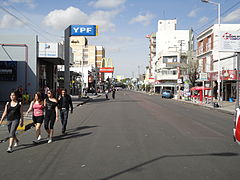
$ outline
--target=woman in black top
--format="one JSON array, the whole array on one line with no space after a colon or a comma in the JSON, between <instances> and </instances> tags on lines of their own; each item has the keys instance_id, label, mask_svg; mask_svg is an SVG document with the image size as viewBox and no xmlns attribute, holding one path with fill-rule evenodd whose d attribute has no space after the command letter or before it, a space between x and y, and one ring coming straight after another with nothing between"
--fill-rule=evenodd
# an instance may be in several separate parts
<instances>
[{"instance_id":1,"label":"woman in black top","mask_svg":"<svg viewBox=\"0 0 240 180\"><path fill-rule=\"evenodd\" d=\"M53 95L53 91L52 90L48 90L47 95L48 96L44 101L44 105L46 109L44 125L46 132L47 130L48 136L48 143L52 143L53 131L55 121L58 121L58 110L57 103L58 103L57 99L55 99ZM50 125L50 129L49 127Z\"/></svg>"},{"instance_id":2,"label":"woman in black top","mask_svg":"<svg viewBox=\"0 0 240 180\"><path fill-rule=\"evenodd\" d=\"M19 102L17 101L17 97L15 92L10 93L10 97L11 101L6 103L4 111L0 121L0 124L2 124L4 118L7 116L7 120L8 130L10 134L9 142L9 146L7 150L8 153L12 152L12 148L13 144L14 144L14 147L18 146L19 141L16 136L16 131L19 124L20 124L21 128L23 125L23 110L21 102ZM16 141L15 144L14 143L14 141Z\"/></svg>"}]
</instances>

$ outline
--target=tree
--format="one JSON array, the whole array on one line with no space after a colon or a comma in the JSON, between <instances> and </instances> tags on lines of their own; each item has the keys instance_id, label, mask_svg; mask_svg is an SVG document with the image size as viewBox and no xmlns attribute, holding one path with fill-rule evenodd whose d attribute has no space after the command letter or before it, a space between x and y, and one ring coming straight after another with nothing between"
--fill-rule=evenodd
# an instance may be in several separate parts
<instances>
[{"instance_id":1,"label":"tree","mask_svg":"<svg viewBox=\"0 0 240 180\"><path fill-rule=\"evenodd\" d=\"M190 84L192 87L195 86L196 81L198 76L198 62L196 58L195 53L189 53L187 60L187 62L183 64L183 67L181 68L184 68L186 72L187 77L188 76L190 83Z\"/></svg>"}]
</instances>

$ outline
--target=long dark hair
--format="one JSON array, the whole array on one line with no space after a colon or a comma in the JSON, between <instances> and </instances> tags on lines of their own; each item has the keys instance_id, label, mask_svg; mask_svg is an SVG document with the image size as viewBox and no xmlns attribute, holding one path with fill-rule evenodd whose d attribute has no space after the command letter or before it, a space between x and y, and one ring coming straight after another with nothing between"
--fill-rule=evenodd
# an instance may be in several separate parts
<instances>
[{"instance_id":1,"label":"long dark hair","mask_svg":"<svg viewBox=\"0 0 240 180\"><path fill-rule=\"evenodd\" d=\"M47 91L50 92L52 94L52 98L55 98L55 92L51 89Z\"/></svg>"},{"instance_id":2,"label":"long dark hair","mask_svg":"<svg viewBox=\"0 0 240 180\"><path fill-rule=\"evenodd\" d=\"M34 96L34 98L33 102L35 103L37 101L35 97L35 95L37 95L39 103L42 104L43 104L41 96L41 93L40 92L36 92Z\"/></svg>"},{"instance_id":3,"label":"long dark hair","mask_svg":"<svg viewBox=\"0 0 240 180\"><path fill-rule=\"evenodd\" d=\"M9 102L11 102L12 101L10 97L12 93L13 94L16 96L16 101L18 101L18 93L15 91L11 91L9 97Z\"/></svg>"}]
</instances>

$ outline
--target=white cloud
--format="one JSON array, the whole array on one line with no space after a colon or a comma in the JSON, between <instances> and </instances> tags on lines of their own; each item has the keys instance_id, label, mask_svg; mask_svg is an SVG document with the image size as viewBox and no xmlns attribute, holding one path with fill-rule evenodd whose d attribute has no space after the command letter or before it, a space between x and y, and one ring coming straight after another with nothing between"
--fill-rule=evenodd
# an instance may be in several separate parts
<instances>
[{"instance_id":1,"label":"white cloud","mask_svg":"<svg viewBox=\"0 0 240 180\"><path fill-rule=\"evenodd\" d=\"M202 24L206 23L209 19L210 18L203 16L205 17L202 17L199 21L200 24Z\"/></svg>"},{"instance_id":2,"label":"white cloud","mask_svg":"<svg viewBox=\"0 0 240 180\"><path fill-rule=\"evenodd\" d=\"M129 21L129 24L137 23L141 23L145 26L146 26L151 23L152 20L155 16L154 15L150 13L146 13L145 15L138 15L137 17L133 18Z\"/></svg>"},{"instance_id":3,"label":"white cloud","mask_svg":"<svg viewBox=\"0 0 240 180\"><path fill-rule=\"evenodd\" d=\"M125 0L98 0L96 1L91 1L89 4L89 6L92 6L96 8L114 8L118 7L122 5L127 1Z\"/></svg>"},{"instance_id":4,"label":"white cloud","mask_svg":"<svg viewBox=\"0 0 240 180\"><path fill-rule=\"evenodd\" d=\"M7 14L8 15L4 15L2 18L1 20L0 18L0 28L8 28L16 26L23 26L23 23L17 20L13 17L12 16Z\"/></svg>"},{"instance_id":5,"label":"white cloud","mask_svg":"<svg viewBox=\"0 0 240 180\"><path fill-rule=\"evenodd\" d=\"M91 14L87 14L80 10L80 9L74 7L70 7L64 10L56 10L52 11L44 18L43 23L48 26L53 28L61 30L67 28L69 25L74 24L94 24L99 26L99 30L100 32L107 31L107 30L114 31L115 26L116 25L112 23L112 19L120 12L118 11L96 11Z\"/></svg>"},{"instance_id":6,"label":"white cloud","mask_svg":"<svg viewBox=\"0 0 240 180\"><path fill-rule=\"evenodd\" d=\"M25 4L30 8L35 8L37 6L35 0L7 0L9 1L4 1L4 5L9 5L17 3L20 4L21 3Z\"/></svg>"},{"instance_id":7,"label":"white cloud","mask_svg":"<svg viewBox=\"0 0 240 180\"><path fill-rule=\"evenodd\" d=\"M240 13L240 8L237 9L230 13L226 16L224 17L222 21L225 22L230 22L239 21Z\"/></svg>"},{"instance_id":8,"label":"white cloud","mask_svg":"<svg viewBox=\"0 0 240 180\"><path fill-rule=\"evenodd\" d=\"M199 10L200 9L194 9L188 13L188 17L196 17L197 13Z\"/></svg>"}]
</instances>

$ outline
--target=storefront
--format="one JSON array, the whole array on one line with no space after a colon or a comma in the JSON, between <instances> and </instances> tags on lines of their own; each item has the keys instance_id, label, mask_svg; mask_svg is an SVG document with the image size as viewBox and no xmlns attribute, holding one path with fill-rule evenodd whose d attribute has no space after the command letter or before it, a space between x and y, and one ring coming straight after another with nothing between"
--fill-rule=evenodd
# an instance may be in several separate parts
<instances>
[{"instance_id":1,"label":"storefront","mask_svg":"<svg viewBox=\"0 0 240 180\"><path fill-rule=\"evenodd\" d=\"M59 43L39 43L39 47L38 64L38 68L39 86L39 90L42 91L43 91L44 87L46 86L50 88L51 89L56 90L58 87L58 74L57 65L64 65L63 54L63 45Z\"/></svg>"}]
</instances>

